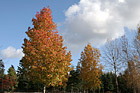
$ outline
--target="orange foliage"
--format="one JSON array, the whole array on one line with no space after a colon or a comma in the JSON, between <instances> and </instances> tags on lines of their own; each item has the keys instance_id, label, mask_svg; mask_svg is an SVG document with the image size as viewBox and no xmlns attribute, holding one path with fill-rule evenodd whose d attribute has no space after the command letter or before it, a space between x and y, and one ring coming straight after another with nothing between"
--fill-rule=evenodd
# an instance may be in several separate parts
<instances>
[{"instance_id":1,"label":"orange foliage","mask_svg":"<svg viewBox=\"0 0 140 93\"><path fill-rule=\"evenodd\" d=\"M53 19L51 13L52 13L50 9L48 8L44 8L39 12L41 13L37 12L36 16L37 17L32 19L34 27L32 28L29 27L27 33L26 31L27 36L28 34L29 40L25 38L24 41L23 47L23 51L25 55L22 59L22 64L21 64L27 71L27 73L33 81L39 81L43 83L47 86L55 86L62 85L62 81L67 81L67 77L66 77L69 71L73 70L71 69L73 68L69 67L71 64L70 62L72 61L71 56L71 52L66 53L66 47L63 46L63 41L62 36L59 36L58 32L56 29L56 24L51 20Z\"/></svg>"}]
</instances>

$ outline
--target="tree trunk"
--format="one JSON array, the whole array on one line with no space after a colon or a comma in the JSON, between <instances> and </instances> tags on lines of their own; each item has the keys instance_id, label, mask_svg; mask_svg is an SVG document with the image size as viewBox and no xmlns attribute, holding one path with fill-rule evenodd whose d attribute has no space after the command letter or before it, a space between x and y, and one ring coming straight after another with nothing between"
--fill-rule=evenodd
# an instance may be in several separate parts
<instances>
[{"instance_id":1,"label":"tree trunk","mask_svg":"<svg viewBox=\"0 0 140 93\"><path fill-rule=\"evenodd\" d=\"M116 89L116 93L119 93L118 82L117 78L117 74L116 71L117 73L116 69L117 70L115 62L114 63L114 67L115 73L115 77Z\"/></svg>"},{"instance_id":2,"label":"tree trunk","mask_svg":"<svg viewBox=\"0 0 140 93\"><path fill-rule=\"evenodd\" d=\"M71 92L72 93L73 93L73 87L72 85Z\"/></svg>"},{"instance_id":3,"label":"tree trunk","mask_svg":"<svg viewBox=\"0 0 140 93\"><path fill-rule=\"evenodd\" d=\"M133 79L132 81L133 93L136 93L136 89Z\"/></svg>"},{"instance_id":4,"label":"tree trunk","mask_svg":"<svg viewBox=\"0 0 140 93\"><path fill-rule=\"evenodd\" d=\"M43 93L46 93L46 85L44 85L44 89Z\"/></svg>"},{"instance_id":5,"label":"tree trunk","mask_svg":"<svg viewBox=\"0 0 140 93\"><path fill-rule=\"evenodd\" d=\"M65 93L65 88L63 88L63 93Z\"/></svg>"},{"instance_id":6,"label":"tree trunk","mask_svg":"<svg viewBox=\"0 0 140 93\"><path fill-rule=\"evenodd\" d=\"M134 87L133 92L134 93L136 93L136 89Z\"/></svg>"},{"instance_id":7,"label":"tree trunk","mask_svg":"<svg viewBox=\"0 0 140 93\"><path fill-rule=\"evenodd\" d=\"M84 89L84 93L87 93L85 91Z\"/></svg>"},{"instance_id":8,"label":"tree trunk","mask_svg":"<svg viewBox=\"0 0 140 93\"><path fill-rule=\"evenodd\" d=\"M118 83L117 76L115 77L116 79L116 93L119 93Z\"/></svg>"},{"instance_id":9,"label":"tree trunk","mask_svg":"<svg viewBox=\"0 0 140 93\"><path fill-rule=\"evenodd\" d=\"M55 93L56 91L55 87L53 87L53 92L51 93Z\"/></svg>"}]
</instances>

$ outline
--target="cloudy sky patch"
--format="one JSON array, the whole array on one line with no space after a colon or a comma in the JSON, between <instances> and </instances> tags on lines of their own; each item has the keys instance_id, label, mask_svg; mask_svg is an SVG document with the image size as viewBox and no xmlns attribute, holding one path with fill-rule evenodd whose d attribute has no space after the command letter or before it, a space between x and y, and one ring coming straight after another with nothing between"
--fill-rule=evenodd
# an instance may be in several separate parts
<instances>
[{"instance_id":1,"label":"cloudy sky patch","mask_svg":"<svg viewBox=\"0 0 140 93\"><path fill-rule=\"evenodd\" d=\"M87 45L87 43L90 43L94 45L95 46L99 46L104 44L107 40L108 39L115 39L123 35L124 35L124 27L127 27L131 29L136 29L137 26L140 20L140 11L139 13L140 5L139 7L140 0L96 0L80 0L79 3L73 5L69 7L65 13L66 18L64 24L64 29L63 27L64 32L64 36L67 46L69 46L70 50L75 51L79 49L79 47Z\"/></svg>"},{"instance_id":2,"label":"cloudy sky patch","mask_svg":"<svg viewBox=\"0 0 140 93\"><path fill-rule=\"evenodd\" d=\"M10 46L7 48L2 50L0 54L3 60L4 59L13 59L18 58L19 59L23 57L24 55L22 51L22 49L15 49L14 47Z\"/></svg>"}]
</instances>

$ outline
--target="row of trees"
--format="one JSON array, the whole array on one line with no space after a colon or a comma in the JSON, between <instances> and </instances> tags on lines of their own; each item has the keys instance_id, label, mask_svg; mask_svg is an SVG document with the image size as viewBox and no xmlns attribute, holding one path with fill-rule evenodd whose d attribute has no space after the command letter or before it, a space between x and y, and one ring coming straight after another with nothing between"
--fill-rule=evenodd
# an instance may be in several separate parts
<instances>
[{"instance_id":1,"label":"row of trees","mask_svg":"<svg viewBox=\"0 0 140 93\"><path fill-rule=\"evenodd\" d=\"M131 93L139 93L140 89L139 80L140 82L140 73L139 75L140 67L139 69L140 65L140 28L137 29L139 30L135 33L131 34L128 39L125 35L117 39L112 41L108 41L103 49L103 57L102 55L103 62L104 62L108 65L105 65L111 68L115 74L115 80L116 92L118 93L120 90L118 82L119 82L117 76L120 72L122 77L123 75L123 78L127 87L126 89L131 89Z\"/></svg>"},{"instance_id":2,"label":"row of trees","mask_svg":"<svg viewBox=\"0 0 140 93\"><path fill-rule=\"evenodd\" d=\"M65 77L66 78L68 79L66 83L66 81L60 82L56 84L52 85L51 84L48 86L46 85L48 89L49 90L53 88L57 88L62 89L68 91L72 91L74 89L73 86L79 84L79 87L77 87L76 91L83 91L84 88L84 91L91 90L95 91L96 89L100 89L101 80L99 79L102 73L102 67L103 66L99 65L100 60L99 62L100 53L98 49L92 48L90 44L88 44L85 48L83 52L81 53L81 57L79 62L77 68L76 72L74 71L76 70L71 70L69 74L67 73ZM52 83L52 79L51 81L50 78L46 80L46 76L45 78L39 78L41 79L37 80L36 79L32 80L32 78L36 77L38 79L37 76L39 77L40 76L45 73L42 73L42 71L39 71L40 73L31 78L30 73L31 75L31 72L27 74L27 69L21 65L18 68L17 75L15 72L14 68L13 66L9 68L8 73L13 67L12 73L11 73L14 78L18 82L14 82L13 86L12 84L10 90L21 91L39 91L43 90L44 82L42 82L43 80L48 81L46 84L51 83ZM53 71L50 73L49 74L53 75L54 71ZM60 73L55 73L58 75L63 75ZM55 82L60 79L55 78ZM54 70L62 69L61 68L61 67L58 68ZM3 85L4 83L2 82L1 84ZM15 85L18 83L18 86ZM22 59L21 62L19 63L22 63ZM64 70L61 71L65 71L65 68ZM77 74L74 74L76 73L77 71ZM45 76L47 74L46 72ZM72 78L75 77L75 79ZM14 76L13 74L14 71ZM9 74L7 75L9 75L12 76ZM78 78L81 77L80 79ZM67 87L65 86L68 85ZM42 81L40 80L42 79ZM5 90L4 88L3 90ZM16 74L16 77L15 76Z\"/></svg>"},{"instance_id":3,"label":"row of trees","mask_svg":"<svg viewBox=\"0 0 140 93\"><path fill-rule=\"evenodd\" d=\"M16 73L15 68L14 70L13 64L8 70L8 74L4 74L4 64L2 60L0 60L0 92L5 91L11 91L15 90L15 89L17 86L18 85L17 80L18 79Z\"/></svg>"},{"instance_id":4,"label":"row of trees","mask_svg":"<svg viewBox=\"0 0 140 93\"><path fill-rule=\"evenodd\" d=\"M130 75L133 73L128 72L128 67L123 74L121 72L120 74L116 76L115 73L109 72L101 74L98 78L99 79L91 79L96 77L92 77L92 78L88 80L87 78L88 78L93 74L89 73L88 73L87 77L86 75L81 77L81 72L79 69L79 67L77 67L77 69L70 71L70 77L69 77L67 82L66 83L67 86L59 87L51 87L53 86L47 87L47 91L65 91L73 93L74 92L81 92L79 91L88 92L92 92L94 89L94 92L102 93L107 92L115 92L117 91L116 84L116 78L117 76L118 84L118 88L120 93L134 93L134 88L136 89L137 93L138 93L138 87L139 81L135 79L133 79L137 81L132 81L132 76L134 75ZM22 91L26 92L35 91L42 91L43 89L43 83L39 82L35 82L31 80L30 79L25 73L26 71L22 68L18 67L17 74L15 71L13 66L11 66L8 71L8 74L1 74L0 77L0 78L2 82L0 82L0 88L1 92L4 91ZM129 65L129 69L133 69L131 68L135 66L133 65ZM4 69L3 67L0 71L2 73L3 73ZM82 80L82 78L86 77L86 80ZM97 80L95 83L92 81ZM87 81L89 82L84 82ZM92 90L91 88L92 86Z\"/></svg>"},{"instance_id":5,"label":"row of trees","mask_svg":"<svg viewBox=\"0 0 140 93\"><path fill-rule=\"evenodd\" d=\"M126 37L124 36L116 40L110 41L104 46L102 57L99 50L99 49L92 47L91 44L88 44L81 53L81 56L75 70L71 66L71 51L67 52L65 47L63 45L63 39L61 35L60 37L56 29L56 25L53 21L52 14L51 16L51 11L48 6L48 8L43 8L40 12L37 12L36 16L32 20L33 24L33 28L29 27L26 33L29 39L24 38L24 43L22 47L23 49L24 56L21 60L16 74L13 66L10 67L6 76L4 73L4 65L1 60L0 70L2 74L0 78L1 80L0 86L2 90L17 91L40 91L44 90L44 93L48 90L52 89L57 90L55 89L70 91L82 91L86 92L89 91L94 92L107 91L119 93L120 92L125 93L134 93L139 92L139 65L140 49L139 51L140 43L140 28L137 34L130 44ZM109 72L110 73L102 73L103 67L100 62L100 57L102 58L102 62L106 63L105 67L108 66L112 69L113 73ZM123 71L125 73L118 74Z\"/></svg>"}]
</instances>

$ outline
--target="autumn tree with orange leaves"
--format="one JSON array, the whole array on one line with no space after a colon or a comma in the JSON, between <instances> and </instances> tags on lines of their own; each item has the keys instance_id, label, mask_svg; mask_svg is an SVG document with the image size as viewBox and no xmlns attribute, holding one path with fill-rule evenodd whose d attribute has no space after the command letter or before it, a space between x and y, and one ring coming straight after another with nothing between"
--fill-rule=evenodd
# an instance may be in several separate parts
<instances>
[{"instance_id":1,"label":"autumn tree with orange leaves","mask_svg":"<svg viewBox=\"0 0 140 93\"><path fill-rule=\"evenodd\" d=\"M128 63L128 68L125 70L123 78L126 80L126 84L128 88L132 88L133 89L133 93L136 93L138 86L138 78L135 64L131 59Z\"/></svg>"},{"instance_id":2,"label":"autumn tree with orange leaves","mask_svg":"<svg viewBox=\"0 0 140 93\"><path fill-rule=\"evenodd\" d=\"M94 91L99 88L100 88L100 86L101 82L99 78L102 73L102 65L98 64L100 63L100 59L99 58L101 55L99 50L95 48L92 48L91 44L89 44L83 49L85 50L81 52L81 58L79 60L78 65L78 69L80 73L80 78L82 79L83 83L83 87L85 90L89 89Z\"/></svg>"},{"instance_id":3,"label":"autumn tree with orange leaves","mask_svg":"<svg viewBox=\"0 0 140 93\"><path fill-rule=\"evenodd\" d=\"M53 21L52 22L53 18L51 14L52 12L48 6L47 8L43 8L40 12L41 13L37 12L38 13L34 16L37 17L32 19L33 25L35 27L31 28L29 27L27 32L26 33L29 38L29 39L24 38L24 43L22 47L23 49L23 53L25 54L21 61L21 66L25 68L26 70L27 75L29 75L30 79L34 81L38 81L44 84L45 87L54 86L62 86L67 80L68 72L72 70L72 68L70 67L72 59L71 58L71 54L70 50L67 54L66 49L67 48L63 46L63 40L62 36L59 36L58 32L56 29L56 25Z\"/></svg>"}]
</instances>

